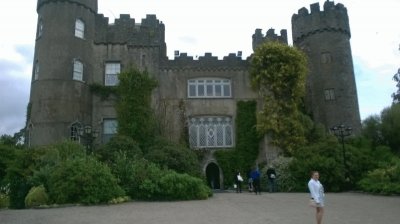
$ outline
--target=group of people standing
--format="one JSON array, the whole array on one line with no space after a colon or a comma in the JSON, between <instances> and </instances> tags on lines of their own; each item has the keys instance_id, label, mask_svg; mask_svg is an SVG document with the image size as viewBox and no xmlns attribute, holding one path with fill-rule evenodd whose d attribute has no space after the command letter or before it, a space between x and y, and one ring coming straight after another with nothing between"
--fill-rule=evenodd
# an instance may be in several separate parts
<instances>
[{"instance_id":1,"label":"group of people standing","mask_svg":"<svg viewBox=\"0 0 400 224\"><path fill-rule=\"evenodd\" d=\"M256 168L249 172L248 177L248 191L253 192L257 195L257 194L261 194L261 174L258 168ZM275 192L276 190L276 185L275 181L276 177L276 173L275 169L271 166L270 166L267 171L268 183L268 188L270 193ZM239 171L237 171L234 176L236 192L241 194L242 190L242 183L244 180Z\"/></svg>"}]
</instances>

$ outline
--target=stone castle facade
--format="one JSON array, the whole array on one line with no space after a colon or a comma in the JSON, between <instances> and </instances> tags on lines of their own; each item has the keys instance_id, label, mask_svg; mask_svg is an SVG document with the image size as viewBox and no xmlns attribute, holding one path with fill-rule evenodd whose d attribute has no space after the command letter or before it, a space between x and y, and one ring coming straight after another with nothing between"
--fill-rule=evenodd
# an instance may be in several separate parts
<instances>
[{"instance_id":1,"label":"stone castle facade","mask_svg":"<svg viewBox=\"0 0 400 224\"><path fill-rule=\"evenodd\" d=\"M45 145L66 139L79 140L78 129L88 125L101 134L94 140L97 145L103 143L116 133L116 113L113 99L104 100L90 91L90 85L94 83L109 86L118 85L118 73L131 66L148 71L159 81L159 87L154 91L153 98L154 107L162 118L166 132L171 140L178 140L187 125L189 140L192 148L204 148L209 149L230 148L235 146L235 126L236 106L238 101L258 99L258 95L250 88L249 71L249 58L243 61L240 54L230 54L221 60L207 53L196 60L184 53L175 52L174 60L169 59L166 54L165 27L154 15L149 15L138 23L128 15L121 15L112 25L107 18L98 13L97 0L38 0L37 7L38 19L31 89L27 140L30 145ZM318 3L312 4L310 13L305 7L292 16L293 44L303 50L309 58L310 73L307 82L306 108L315 121L323 123L327 128L340 124L351 126L356 133L360 130L360 119L350 43L350 31L346 7L326 0L321 11ZM287 43L287 32L283 29L278 36L271 28L264 36L259 28L252 36L254 49L264 41L279 40ZM204 169L218 169L218 163L211 154L204 163ZM264 153L261 157L268 157L268 143L260 143Z\"/></svg>"}]
</instances>

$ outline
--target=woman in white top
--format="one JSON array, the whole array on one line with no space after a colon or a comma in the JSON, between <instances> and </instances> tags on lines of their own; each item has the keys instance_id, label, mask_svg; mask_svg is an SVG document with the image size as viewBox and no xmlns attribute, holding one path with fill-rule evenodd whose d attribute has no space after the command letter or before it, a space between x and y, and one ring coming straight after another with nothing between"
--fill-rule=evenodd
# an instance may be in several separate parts
<instances>
[{"instance_id":1,"label":"woman in white top","mask_svg":"<svg viewBox=\"0 0 400 224\"><path fill-rule=\"evenodd\" d=\"M317 224L321 224L324 211L324 189L322 184L320 183L319 178L319 172L314 170L311 174L311 178L309 182L308 183L308 187L310 192L311 198L315 200L316 204L316 218Z\"/></svg>"}]
</instances>

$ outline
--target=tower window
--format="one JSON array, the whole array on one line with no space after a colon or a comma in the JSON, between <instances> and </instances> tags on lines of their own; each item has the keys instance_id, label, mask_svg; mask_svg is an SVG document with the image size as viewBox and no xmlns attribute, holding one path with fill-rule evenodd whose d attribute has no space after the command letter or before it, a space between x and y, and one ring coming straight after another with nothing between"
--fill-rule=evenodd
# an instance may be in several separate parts
<instances>
[{"instance_id":1,"label":"tower window","mask_svg":"<svg viewBox=\"0 0 400 224\"><path fill-rule=\"evenodd\" d=\"M197 79L192 79L188 80L188 97L191 98L230 98L231 96L231 82L229 79L211 78L201 78Z\"/></svg>"},{"instance_id":2,"label":"tower window","mask_svg":"<svg viewBox=\"0 0 400 224\"><path fill-rule=\"evenodd\" d=\"M37 33L37 37L41 37L43 32L43 20L40 18L38 22Z\"/></svg>"},{"instance_id":3,"label":"tower window","mask_svg":"<svg viewBox=\"0 0 400 224\"><path fill-rule=\"evenodd\" d=\"M322 53L321 54L321 63L326 64L327 64L331 63L332 59L331 54L328 52L324 52Z\"/></svg>"},{"instance_id":4,"label":"tower window","mask_svg":"<svg viewBox=\"0 0 400 224\"><path fill-rule=\"evenodd\" d=\"M106 63L105 74L105 86L114 86L118 85L119 81L118 79L118 75L120 72L120 63Z\"/></svg>"},{"instance_id":5,"label":"tower window","mask_svg":"<svg viewBox=\"0 0 400 224\"><path fill-rule=\"evenodd\" d=\"M84 35L85 25L83 21L79 19L77 19L75 23L75 36L83 39L84 37Z\"/></svg>"},{"instance_id":6,"label":"tower window","mask_svg":"<svg viewBox=\"0 0 400 224\"><path fill-rule=\"evenodd\" d=\"M189 120L189 140L191 148L214 148L233 147L233 140L232 119L229 117L209 116L207 117L194 117Z\"/></svg>"},{"instance_id":7,"label":"tower window","mask_svg":"<svg viewBox=\"0 0 400 224\"><path fill-rule=\"evenodd\" d=\"M324 92L325 96L325 100L328 101L336 100L335 99L335 93L334 89L325 89Z\"/></svg>"},{"instance_id":8,"label":"tower window","mask_svg":"<svg viewBox=\"0 0 400 224\"><path fill-rule=\"evenodd\" d=\"M83 81L83 64L82 62L78 60L74 60L73 73L73 80Z\"/></svg>"},{"instance_id":9,"label":"tower window","mask_svg":"<svg viewBox=\"0 0 400 224\"><path fill-rule=\"evenodd\" d=\"M34 80L38 80L39 76L39 63L40 62L36 61L34 67Z\"/></svg>"}]
</instances>

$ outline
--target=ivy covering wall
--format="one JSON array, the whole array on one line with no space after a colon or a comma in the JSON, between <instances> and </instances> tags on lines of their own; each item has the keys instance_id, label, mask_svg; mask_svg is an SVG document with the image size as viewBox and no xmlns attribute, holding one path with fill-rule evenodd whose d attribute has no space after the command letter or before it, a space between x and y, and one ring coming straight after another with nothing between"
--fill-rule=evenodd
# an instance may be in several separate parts
<instances>
[{"instance_id":1,"label":"ivy covering wall","mask_svg":"<svg viewBox=\"0 0 400 224\"><path fill-rule=\"evenodd\" d=\"M257 133L256 127L257 121L256 113L257 105L256 101L239 101L237 104L237 114L235 122L236 126L236 147L232 150L221 150L214 153L220 166L224 173L224 182L226 187L232 185L234 176L237 171L241 172L245 177L255 164L255 162L259 153L259 146L260 138Z\"/></svg>"}]
</instances>

